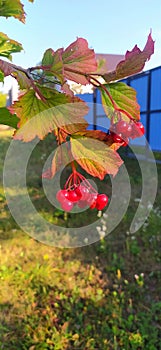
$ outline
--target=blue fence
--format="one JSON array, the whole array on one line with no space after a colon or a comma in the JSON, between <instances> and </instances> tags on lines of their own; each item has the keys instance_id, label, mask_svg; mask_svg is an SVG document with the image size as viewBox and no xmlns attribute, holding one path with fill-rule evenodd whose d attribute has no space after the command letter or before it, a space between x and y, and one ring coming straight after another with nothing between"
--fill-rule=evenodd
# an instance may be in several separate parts
<instances>
[{"instance_id":1,"label":"blue fence","mask_svg":"<svg viewBox=\"0 0 161 350\"><path fill-rule=\"evenodd\" d=\"M123 80L126 83L137 91L137 99L140 106L141 116L141 120L145 128L146 132L145 136L153 151L161 151L161 66L150 70L133 76ZM93 94L89 94L77 95L81 98L88 103L91 108L90 102L94 106L90 110L86 118L89 124L94 125L98 129L99 127L107 129L109 128L109 120L106 116L104 112L103 108L101 104L101 98L100 93L97 88ZM130 143L139 146L145 146L145 138L138 138L130 141Z\"/></svg>"}]
</instances>

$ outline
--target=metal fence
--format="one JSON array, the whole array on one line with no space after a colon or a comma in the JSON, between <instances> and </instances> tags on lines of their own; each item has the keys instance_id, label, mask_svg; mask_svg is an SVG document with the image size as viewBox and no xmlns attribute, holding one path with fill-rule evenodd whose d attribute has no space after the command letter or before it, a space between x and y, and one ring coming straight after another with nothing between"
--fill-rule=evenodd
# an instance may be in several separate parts
<instances>
[{"instance_id":1,"label":"metal fence","mask_svg":"<svg viewBox=\"0 0 161 350\"><path fill-rule=\"evenodd\" d=\"M145 136L150 146L153 151L161 152L161 66L156 68L146 71L123 80L122 81L126 83L137 91L137 99L140 106L141 116L141 121L145 127L146 132ZM85 94L78 96L88 103L93 103L93 110L89 112L86 118L91 127L91 129L93 125L93 129L99 129L99 127L107 129L109 128L109 120L105 114L102 105L100 92L97 88L93 94ZM147 145L145 138L140 137L134 140L130 140L130 144L146 147Z\"/></svg>"}]
</instances>

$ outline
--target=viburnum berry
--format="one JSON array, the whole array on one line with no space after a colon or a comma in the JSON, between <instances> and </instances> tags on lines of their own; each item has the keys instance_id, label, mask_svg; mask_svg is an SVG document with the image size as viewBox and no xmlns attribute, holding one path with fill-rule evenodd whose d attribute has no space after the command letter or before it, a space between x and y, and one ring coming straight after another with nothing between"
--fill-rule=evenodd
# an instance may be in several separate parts
<instances>
[{"instance_id":1,"label":"viburnum berry","mask_svg":"<svg viewBox=\"0 0 161 350\"><path fill-rule=\"evenodd\" d=\"M91 193L88 199L87 200L88 205L89 203L90 209L94 209L96 206L97 198L98 194L96 193Z\"/></svg>"},{"instance_id":2,"label":"viburnum berry","mask_svg":"<svg viewBox=\"0 0 161 350\"><path fill-rule=\"evenodd\" d=\"M117 143L121 143L125 141L122 139L122 134L114 134L112 135L113 139L113 142Z\"/></svg>"},{"instance_id":3,"label":"viburnum berry","mask_svg":"<svg viewBox=\"0 0 161 350\"><path fill-rule=\"evenodd\" d=\"M64 211L68 212L72 210L74 205L70 200L66 200L66 199L61 203L61 207Z\"/></svg>"},{"instance_id":4,"label":"viburnum berry","mask_svg":"<svg viewBox=\"0 0 161 350\"><path fill-rule=\"evenodd\" d=\"M67 198L68 198L68 191L64 189L63 190L59 190L56 195L56 199L61 203L62 202Z\"/></svg>"},{"instance_id":5,"label":"viburnum berry","mask_svg":"<svg viewBox=\"0 0 161 350\"><path fill-rule=\"evenodd\" d=\"M129 123L126 131L126 135L124 136L129 137L132 135L132 125L130 124Z\"/></svg>"},{"instance_id":6,"label":"viburnum berry","mask_svg":"<svg viewBox=\"0 0 161 350\"><path fill-rule=\"evenodd\" d=\"M91 209L97 208L95 209L101 210L107 205L108 201L108 197L104 194L98 194L97 192L83 175L82 175L75 170L69 177L66 182L64 188L64 189L58 191L57 195L56 196L57 199L60 203L61 207L64 211L69 212L73 209L74 205L77 205L78 207L83 209L83 208L87 207Z\"/></svg>"},{"instance_id":7,"label":"viburnum berry","mask_svg":"<svg viewBox=\"0 0 161 350\"><path fill-rule=\"evenodd\" d=\"M119 121L118 122L115 128L116 129L116 133L119 134L120 134L120 133L124 135L125 133L125 136L128 128L128 123L126 121L122 120L121 120Z\"/></svg>"},{"instance_id":8,"label":"viburnum berry","mask_svg":"<svg viewBox=\"0 0 161 350\"><path fill-rule=\"evenodd\" d=\"M89 188L85 187L84 185L80 185L79 188L78 188L81 194L81 200L84 201L88 199L89 195Z\"/></svg>"},{"instance_id":9,"label":"viburnum berry","mask_svg":"<svg viewBox=\"0 0 161 350\"><path fill-rule=\"evenodd\" d=\"M97 196L96 207L99 211L100 210L104 209L105 207L108 203L108 196L105 194L100 194Z\"/></svg>"},{"instance_id":10,"label":"viburnum berry","mask_svg":"<svg viewBox=\"0 0 161 350\"><path fill-rule=\"evenodd\" d=\"M133 125L132 136L135 137L140 137L144 135L145 131L145 129L142 123L140 122L135 122Z\"/></svg>"},{"instance_id":11,"label":"viburnum berry","mask_svg":"<svg viewBox=\"0 0 161 350\"><path fill-rule=\"evenodd\" d=\"M76 191L77 190L69 190L68 193L68 197L69 201L73 202L77 202L80 198L80 197Z\"/></svg>"}]
</instances>

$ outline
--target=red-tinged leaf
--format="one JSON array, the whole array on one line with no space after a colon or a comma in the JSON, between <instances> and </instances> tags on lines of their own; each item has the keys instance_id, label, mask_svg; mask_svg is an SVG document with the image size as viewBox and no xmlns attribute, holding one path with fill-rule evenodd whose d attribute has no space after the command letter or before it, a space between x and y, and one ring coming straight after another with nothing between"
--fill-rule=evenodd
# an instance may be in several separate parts
<instances>
[{"instance_id":1,"label":"red-tinged leaf","mask_svg":"<svg viewBox=\"0 0 161 350\"><path fill-rule=\"evenodd\" d=\"M113 141L113 138L111 134L107 134L107 133L100 130L86 130L84 131L80 131L76 133L73 135L71 136L76 136L80 137L84 136L85 137L95 139L104 142L107 146L116 151L117 150L121 147L124 142L122 143L117 143Z\"/></svg>"},{"instance_id":2,"label":"red-tinged leaf","mask_svg":"<svg viewBox=\"0 0 161 350\"><path fill-rule=\"evenodd\" d=\"M111 119L112 118L116 118L115 122L116 120L117 122L118 115L121 115L122 119L129 121L129 119L133 119L138 120L140 119L140 107L136 99L136 91L131 87L130 87L124 83L119 82L117 83L112 83L104 85L108 92L108 95L107 93L104 89L100 88L101 92L102 100L103 107L107 116Z\"/></svg>"},{"instance_id":3,"label":"red-tinged leaf","mask_svg":"<svg viewBox=\"0 0 161 350\"><path fill-rule=\"evenodd\" d=\"M115 176L119 168L123 162L117 153L109 148L109 147L100 141L85 137L79 138L71 138L71 151L75 159L84 170L91 175L98 178L102 180L106 174L111 174Z\"/></svg>"},{"instance_id":4,"label":"red-tinged leaf","mask_svg":"<svg viewBox=\"0 0 161 350\"><path fill-rule=\"evenodd\" d=\"M64 142L66 142L66 139L68 135L68 133L64 131L65 130L59 128L55 128L54 131L54 133L56 137L58 144L59 145L63 143Z\"/></svg>"},{"instance_id":5,"label":"red-tinged leaf","mask_svg":"<svg viewBox=\"0 0 161 350\"><path fill-rule=\"evenodd\" d=\"M88 108L86 104L78 98L71 99L71 97L60 93L55 90L43 87L40 87L39 89L45 100L40 99L35 91L31 89L27 92L21 95L18 101L16 101L13 105L9 107L10 112L16 114L20 120L18 125L20 129L16 133L14 139L20 139L26 142L30 141L37 136L42 139L50 132L51 132L56 128L62 128L66 133L71 134L76 132L80 129L84 130L88 125L83 116L88 113Z\"/></svg>"},{"instance_id":6,"label":"red-tinged leaf","mask_svg":"<svg viewBox=\"0 0 161 350\"><path fill-rule=\"evenodd\" d=\"M58 171L63 167L64 167L70 163L71 161L71 157L69 152L66 146L66 144L64 144L60 146L56 149L52 162L51 167L51 177L53 177L56 173Z\"/></svg>"},{"instance_id":7,"label":"red-tinged leaf","mask_svg":"<svg viewBox=\"0 0 161 350\"><path fill-rule=\"evenodd\" d=\"M65 83L64 83L61 88L62 91L68 95L71 95L69 96L74 97L74 93L73 92L70 88L69 84Z\"/></svg>"},{"instance_id":8,"label":"red-tinged leaf","mask_svg":"<svg viewBox=\"0 0 161 350\"><path fill-rule=\"evenodd\" d=\"M64 74L67 80L68 79L74 81L81 84L85 85L89 83L88 79L83 74L88 73L95 72L97 68L97 64L95 56L94 50L88 48L88 44L86 40L82 38L78 38L77 40L67 47L64 51L62 55L62 57L64 68Z\"/></svg>"},{"instance_id":9,"label":"red-tinged leaf","mask_svg":"<svg viewBox=\"0 0 161 350\"><path fill-rule=\"evenodd\" d=\"M131 75L133 75L140 72L144 68L146 61L148 61L153 53L154 53L154 42L150 33L147 40L146 44L142 52L141 50L140 50L136 44L132 50L133 51L127 51L125 55L125 60L121 61L117 66L115 71L105 74L104 77L105 81L108 82L121 79Z\"/></svg>"},{"instance_id":10,"label":"red-tinged leaf","mask_svg":"<svg viewBox=\"0 0 161 350\"><path fill-rule=\"evenodd\" d=\"M15 69L12 73L11 76L15 78L17 81L21 90L25 89L29 89L32 86L31 79L28 78L26 74L20 71Z\"/></svg>"},{"instance_id":11,"label":"red-tinged leaf","mask_svg":"<svg viewBox=\"0 0 161 350\"><path fill-rule=\"evenodd\" d=\"M0 59L0 68L4 75L4 76L8 76L10 75L16 79L20 87L20 89L29 89L31 85L31 81L27 76L26 74L21 71L20 71L17 69L10 63Z\"/></svg>"},{"instance_id":12,"label":"red-tinged leaf","mask_svg":"<svg viewBox=\"0 0 161 350\"><path fill-rule=\"evenodd\" d=\"M22 45L18 42L12 39L11 39L5 34L1 32L0 33L0 56L6 57L7 58L11 60L12 60L12 53L21 52L19 51L23 50Z\"/></svg>"},{"instance_id":13,"label":"red-tinged leaf","mask_svg":"<svg viewBox=\"0 0 161 350\"><path fill-rule=\"evenodd\" d=\"M44 74L48 76L52 76L57 77L62 84L64 83L63 69L62 54L63 49L62 48L58 49L55 53L51 48L45 51L42 61L42 69L44 70Z\"/></svg>"},{"instance_id":14,"label":"red-tinged leaf","mask_svg":"<svg viewBox=\"0 0 161 350\"><path fill-rule=\"evenodd\" d=\"M3 1L0 1L0 16L6 17L7 18L12 16L17 19L24 23L25 23L25 16L24 7L20 0L7 0Z\"/></svg>"},{"instance_id":15,"label":"red-tinged leaf","mask_svg":"<svg viewBox=\"0 0 161 350\"><path fill-rule=\"evenodd\" d=\"M5 61L0 59L0 68L4 75L5 76L7 76L12 75L10 74L14 71L11 63Z\"/></svg>"}]
</instances>

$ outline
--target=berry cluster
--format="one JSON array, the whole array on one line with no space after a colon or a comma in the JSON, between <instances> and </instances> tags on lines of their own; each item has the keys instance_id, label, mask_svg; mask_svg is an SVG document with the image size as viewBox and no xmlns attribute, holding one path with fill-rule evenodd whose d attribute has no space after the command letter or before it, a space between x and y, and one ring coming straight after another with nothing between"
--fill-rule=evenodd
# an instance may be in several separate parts
<instances>
[{"instance_id":1,"label":"berry cluster","mask_svg":"<svg viewBox=\"0 0 161 350\"><path fill-rule=\"evenodd\" d=\"M145 131L143 124L140 122L135 122L133 121L129 123L121 119L116 123L111 125L110 130L110 134L112 135L113 141L114 142L119 143L123 143L122 146L126 146L128 143L130 138L135 139L133 138L144 136L142 135L146 132Z\"/></svg>"},{"instance_id":2,"label":"berry cluster","mask_svg":"<svg viewBox=\"0 0 161 350\"><path fill-rule=\"evenodd\" d=\"M79 173L75 171L75 172L70 175L64 187L64 189L59 190L57 193L56 198L59 202L63 210L69 212L73 209L74 205L77 205L78 207L84 209L82 208L88 207L91 209L103 210L108 203L108 196L105 194L98 194L97 192L85 178Z\"/></svg>"}]
</instances>

